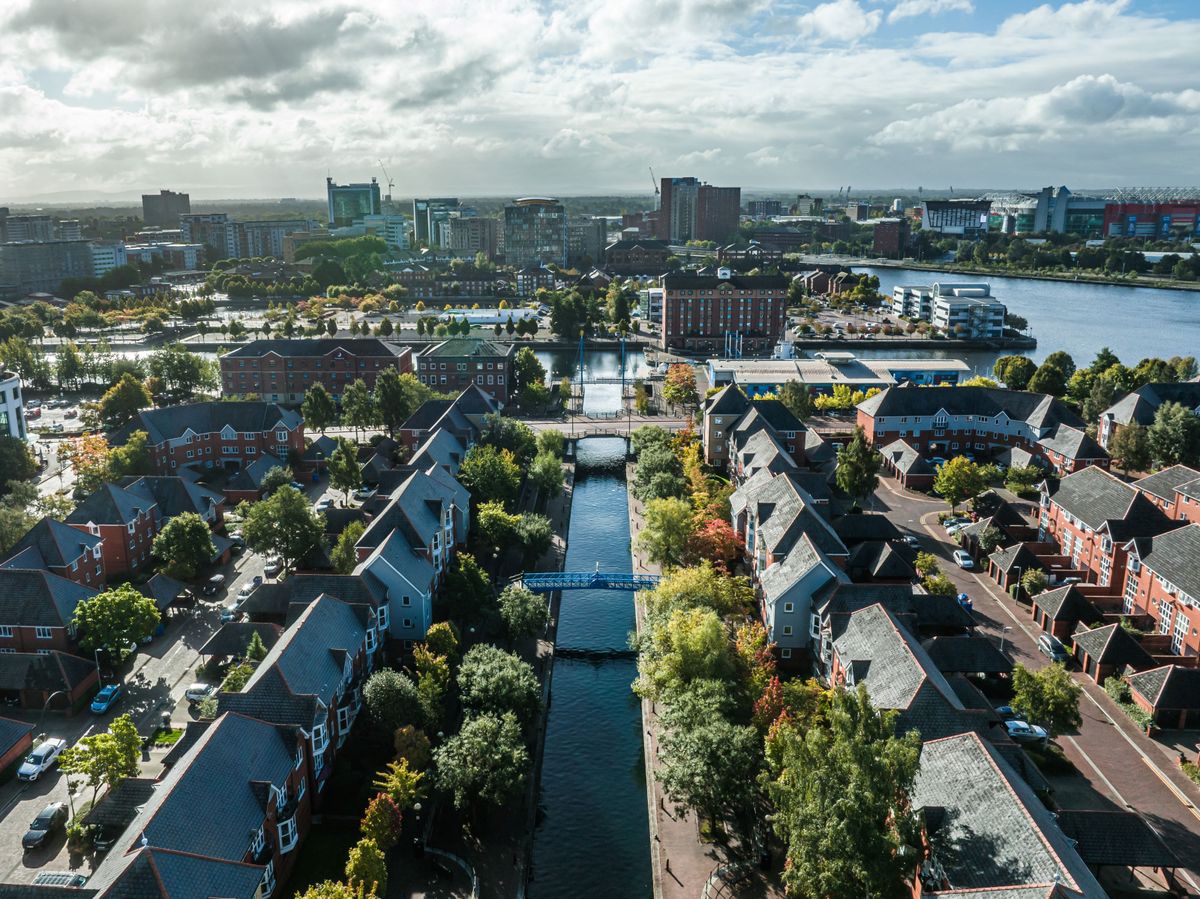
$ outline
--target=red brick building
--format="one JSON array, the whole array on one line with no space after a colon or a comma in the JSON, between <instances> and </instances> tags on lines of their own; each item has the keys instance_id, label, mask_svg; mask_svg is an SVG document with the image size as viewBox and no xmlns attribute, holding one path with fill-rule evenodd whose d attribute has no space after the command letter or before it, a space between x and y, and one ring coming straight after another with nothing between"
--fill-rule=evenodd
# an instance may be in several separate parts
<instances>
[{"instance_id":1,"label":"red brick building","mask_svg":"<svg viewBox=\"0 0 1200 899\"><path fill-rule=\"evenodd\" d=\"M663 348L719 353L728 338L736 343L735 349L748 356L768 354L783 336L785 330L788 278L776 275L740 275L722 267L715 274L671 273L663 277L663 327L659 345Z\"/></svg>"},{"instance_id":2,"label":"red brick building","mask_svg":"<svg viewBox=\"0 0 1200 899\"><path fill-rule=\"evenodd\" d=\"M42 570L0 568L0 653L46 653L54 650L76 654L74 631L71 621L76 605L82 601L96 595L98 591Z\"/></svg>"},{"instance_id":3,"label":"red brick building","mask_svg":"<svg viewBox=\"0 0 1200 899\"><path fill-rule=\"evenodd\" d=\"M140 571L152 562L151 549L154 538L166 521L155 499L110 483L103 485L79 504L66 519L66 523L80 531L100 538L103 570L108 577Z\"/></svg>"},{"instance_id":4,"label":"red brick building","mask_svg":"<svg viewBox=\"0 0 1200 899\"><path fill-rule=\"evenodd\" d=\"M1126 483L1102 468L1089 466L1064 477L1055 488L1045 484L1042 493L1038 543L1054 543L1061 555L1070 558L1072 570L1088 572L1086 581L1101 586L1124 585L1127 560L1126 545L1132 540L1154 537L1180 526L1133 485Z\"/></svg>"},{"instance_id":5,"label":"red brick building","mask_svg":"<svg viewBox=\"0 0 1200 899\"><path fill-rule=\"evenodd\" d=\"M880 219L874 224L873 237L873 251L876 255L891 258L902 258L907 250L909 239L909 224L907 218L896 218Z\"/></svg>"},{"instance_id":6,"label":"red brick building","mask_svg":"<svg viewBox=\"0 0 1200 899\"><path fill-rule=\"evenodd\" d=\"M106 581L100 537L50 518L43 518L13 547L5 561L0 564L2 568L41 569L88 587L100 587Z\"/></svg>"},{"instance_id":7,"label":"red brick building","mask_svg":"<svg viewBox=\"0 0 1200 899\"><path fill-rule=\"evenodd\" d=\"M438 393L458 393L473 383L504 406L512 395L511 362L515 349L513 345L501 345L481 338L455 337L426 348L418 354L416 362L417 377Z\"/></svg>"},{"instance_id":8,"label":"red brick building","mask_svg":"<svg viewBox=\"0 0 1200 899\"><path fill-rule=\"evenodd\" d=\"M1135 481L1133 485L1172 519L1183 522L1200 521L1200 471L1183 465L1175 465Z\"/></svg>"},{"instance_id":9,"label":"red brick building","mask_svg":"<svg viewBox=\"0 0 1200 899\"><path fill-rule=\"evenodd\" d=\"M313 384L320 383L338 401L350 384L361 378L372 390L379 373L392 367L403 374L413 369L411 349L374 338L331 338L326 339L271 339L257 340L223 355L220 360L222 396L236 398L256 396L271 402L300 403Z\"/></svg>"},{"instance_id":10,"label":"red brick building","mask_svg":"<svg viewBox=\"0 0 1200 899\"><path fill-rule=\"evenodd\" d=\"M1148 614L1154 619L1156 632L1169 638L1171 655L1192 657L1200 655L1200 525L1188 524L1146 540L1131 541L1128 545L1130 559L1125 584L1123 611L1127 614Z\"/></svg>"},{"instance_id":11,"label":"red brick building","mask_svg":"<svg viewBox=\"0 0 1200 899\"><path fill-rule=\"evenodd\" d=\"M131 433L140 430L147 432L151 459L156 475L180 474L180 469L204 470L220 468L233 475L251 464L262 454L267 453L287 462L291 459L299 459L305 448L303 420L299 414L275 403L246 401L199 403L140 411L131 423L111 438L112 445L123 445Z\"/></svg>"},{"instance_id":12,"label":"red brick building","mask_svg":"<svg viewBox=\"0 0 1200 899\"><path fill-rule=\"evenodd\" d=\"M646 275L659 275L667 270L667 258L672 254L666 241L644 238L642 239L621 239L609 244L605 250L605 270L617 274Z\"/></svg>"}]
</instances>

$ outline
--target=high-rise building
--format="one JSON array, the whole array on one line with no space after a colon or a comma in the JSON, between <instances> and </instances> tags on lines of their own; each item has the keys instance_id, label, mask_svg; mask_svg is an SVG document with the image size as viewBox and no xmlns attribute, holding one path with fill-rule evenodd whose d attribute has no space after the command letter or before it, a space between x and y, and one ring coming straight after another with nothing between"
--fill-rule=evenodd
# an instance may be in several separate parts
<instances>
[{"instance_id":1,"label":"high-rise building","mask_svg":"<svg viewBox=\"0 0 1200 899\"><path fill-rule=\"evenodd\" d=\"M722 266L713 276L693 273L669 273L663 277L663 322L659 345L664 349L682 349L734 356L766 355L784 335L789 279L781 275L742 275Z\"/></svg>"},{"instance_id":2,"label":"high-rise building","mask_svg":"<svg viewBox=\"0 0 1200 899\"><path fill-rule=\"evenodd\" d=\"M31 293L57 293L64 279L92 277L92 253L88 241L45 240L0 244L0 300L14 302Z\"/></svg>"},{"instance_id":3,"label":"high-rise building","mask_svg":"<svg viewBox=\"0 0 1200 899\"><path fill-rule=\"evenodd\" d=\"M884 218L875 220L873 235L873 250L876 255L891 258L902 258L908 245L909 237L909 225L908 220L902 217Z\"/></svg>"},{"instance_id":4,"label":"high-rise building","mask_svg":"<svg viewBox=\"0 0 1200 899\"><path fill-rule=\"evenodd\" d=\"M533 265L557 264L565 267L567 260L567 218L564 206L555 199L542 197L519 198L505 208L505 221L504 234L506 263L517 268Z\"/></svg>"},{"instance_id":5,"label":"high-rise building","mask_svg":"<svg viewBox=\"0 0 1200 899\"><path fill-rule=\"evenodd\" d=\"M759 200L749 201L748 206L748 214L753 217L758 218L763 218L782 215L783 211L782 201L776 200L771 200Z\"/></svg>"},{"instance_id":6,"label":"high-rise building","mask_svg":"<svg viewBox=\"0 0 1200 899\"><path fill-rule=\"evenodd\" d=\"M331 178L327 177L328 222L330 227L343 227L351 225L354 220L370 215L378 215L382 213L380 190L376 178L372 177L369 183L336 184Z\"/></svg>"},{"instance_id":7,"label":"high-rise building","mask_svg":"<svg viewBox=\"0 0 1200 899\"><path fill-rule=\"evenodd\" d=\"M567 255L568 264L574 266L584 265L599 266L604 262L604 252L607 241L607 220L597 217L588 217L568 222L567 229L568 250Z\"/></svg>"},{"instance_id":8,"label":"high-rise building","mask_svg":"<svg viewBox=\"0 0 1200 899\"><path fill-rule=\"evenodd\" d=\"M426 198L413 200L413 214L414 242L417 246L422 244L432 247L441 246L442 234L440 223L449 220L453 212L460 208L459 199L446 197L444 198Z\"/></svg>"},{"instance_id":9,"label":"high-rise building","mask_svg":"<svg viewBox=\"0 0 1200 899\"><path fill-rule=\"evenodd\" d=\"M53 220L47 215L10 215L8 208L0 207L0 242L37 241L46 241L55 238L55 226Z\"/></svg>"},{"instance_id":10,"label":"high-rise building","mask_svg":"<svg viewBox=\"0 0 1200 899\"><path fill-rule=\"evenodd\" d=\"M206 261L210 263L220 259L238 257L238 243L236 230L227 213L207 213L180 215L180 224L184 242L202 244L206 246Z\"/></svg>"},{"instance_id":11,"label":"high-rise building","mask_svg":"<svg viewBox=\"0 0 1200 899\"><path fill-rule=\"evenodd\" d=\"M740 188L714 187L693 177L661 178L659 215L657 221L657 237L672 243L683 243L689 240L709 240L724 242L734 237L737 232L740 213Z\"/></svg>"},{"instance_id":12,"label":"high-rise building","mask_svg":"<svg viewBox=\"0 0 1200 899\"><path fill-rule=\"evenodd\" d=\"M89 243L92 261L92 277L100 277L113 269L127 264L127 256L125 244L119 241L93 241Z\"/></svg>"},{"instance_id":13,"label":"high-rise building","mask_svg":"<svg viewBox=\"0 0 1200 899\"><path fill-rule=\"evenodd\" d=\"M284 239L286 235L296 232L313 231L317 226L316 221L301 219L232 222L236 247L235 255L240 258L272 257L277 258L284 258Z\"/></svg>"},{"instance_id":14,"label":"high-rise building","mask_svg":"<svg viewBox=\"0 0 1200 899\"><path fill-rule=\"evenodd\" d=\"M483 251L489 260L494 260L498 252L497 220L495 218L474 216L451 218L450 223L449 249L455 252L465 254L476 254Z\"/></svg>"},{"instance_id":15,"label":"high-rise building","mask_svg":"<svg viewBox=\"0 0 1200 899\"><path fill-rule=\"evenodd\" d=\"M190 213L190 195L163 189L157 194L142 195L143 218L145 225L166 228L177 228L180 223L180 216Z\"/></svg>"}]
</instances>

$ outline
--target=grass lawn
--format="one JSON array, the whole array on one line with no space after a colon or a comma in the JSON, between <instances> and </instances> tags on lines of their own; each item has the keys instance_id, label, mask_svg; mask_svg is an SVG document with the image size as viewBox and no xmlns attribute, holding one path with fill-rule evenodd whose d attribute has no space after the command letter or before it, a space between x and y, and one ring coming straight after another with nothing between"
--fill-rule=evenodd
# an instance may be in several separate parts
<instances>
[{"instance_id":1,"label":"grass lawn","mask_svg":"<svg viewBox=\"0 0 1200 899\"><path fill-rule=\"evenodd\" d=\"M340 880L344 878L346 862L350 848L356 843L359 835L356 827L331 827L327 825L314 825L303 844L295 866L290 876L284 896L299 895L312 886L327 880Z\"/></svg>"}]
</instances>

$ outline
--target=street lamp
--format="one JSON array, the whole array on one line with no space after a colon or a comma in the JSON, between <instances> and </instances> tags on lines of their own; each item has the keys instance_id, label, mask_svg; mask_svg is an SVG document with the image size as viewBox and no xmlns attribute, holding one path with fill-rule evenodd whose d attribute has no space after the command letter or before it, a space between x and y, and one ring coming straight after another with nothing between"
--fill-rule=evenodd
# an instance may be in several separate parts
<instances>
[{"instance_id":1,"label":"street lamp","mask_svg":"<svg viewBox=\"0 0 1200 899\"><path fill-rule=\"evenodd\" d=\"M1003 626L1001 633L999 650L1003 655L1004 649L1005 639L1005 635L1013 629L1009 626Z\"/></svg>"}]
</instances>

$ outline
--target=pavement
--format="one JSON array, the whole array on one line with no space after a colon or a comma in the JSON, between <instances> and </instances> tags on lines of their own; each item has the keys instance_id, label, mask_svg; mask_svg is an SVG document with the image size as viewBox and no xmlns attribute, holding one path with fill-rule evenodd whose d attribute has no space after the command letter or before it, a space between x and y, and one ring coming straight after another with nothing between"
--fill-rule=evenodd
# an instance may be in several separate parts
<instances>
[{"instance_id":1,"label":"pavement","mask_svg":"<svg viewBox=\"0 0 1200 899\"><path fill-rule=\"evenodd\" d=\"M1177 764L1178 746L1172 742L1177 735L1168 735L1160 742L1147 736L1089 679L1076 671L1072 674L1084 689L1080 707L1083 722L1077 732L1061 736L1056 741L1079 772L1080 781L1056 790L1055 800L1066 809L1112 808L1138 812L1171 848L1184 866L1176 870L1185 887L1200 896L1200 788L1184 775ZM950 559L956 546L937 522L937 514L948 509L946 502L902 489L894 479L882 478L870 505L874 511L884 512L902 531L919 536L924 550L938 555L944 572L960 590L971 597L979 631L995 640L1014 661L1036 670L1049 664L1049 659L1037 650L1036 641L1042 632L1024 606L1009 597L983 572L961 570Z\"/></svg>"}]
</instances>

